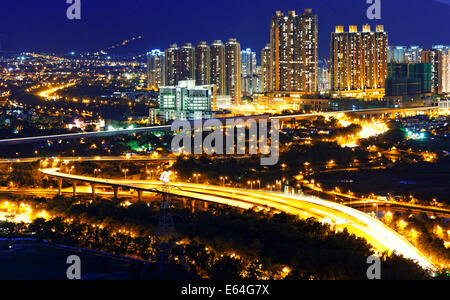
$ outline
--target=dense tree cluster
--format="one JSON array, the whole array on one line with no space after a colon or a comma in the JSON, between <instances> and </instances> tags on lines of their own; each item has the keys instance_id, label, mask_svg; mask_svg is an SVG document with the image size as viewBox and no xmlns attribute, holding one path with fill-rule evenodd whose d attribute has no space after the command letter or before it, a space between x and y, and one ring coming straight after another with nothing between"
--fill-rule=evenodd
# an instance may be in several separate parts
<instances>
[{"instance_id":1,"label":"dense tree cluster","mask_svg":"<svg viewBox=\"0 0 450 300\"><path fill-rule=\"evenodd\" d=\"M370 246L365 240L359 239L345 231L340 232L313 219L303 220L291 215L257 212L252 210L244 211L226 207L212 206L207 211L201 210L193 213L179 204L173 210L177 230L183 242L184 253L191 268L200 276L216 279L258 278L319 279L366 279L367 257L373 254ZM155 254L158 250L154 235L158 220L158 204L149 205L140 203L127 207L108 201L101 201L87 205L67 199L56 198L52 200L33 200L34 206L48 209L54 215L65 216L47 221L40 219L34 221L29 228L41 237L55 242L151 260L155 260ZM385 278L405 279L410 278L421 279L428 278L428 274L415 264L397 256L384 256ZM66 218L75 218L69 222ZM282 271L287 266L289 271Z\"/></svg>"},{"instance_id":2,"label":"dense tree cluster","mask_svg":"<svg viewBox=\"0 0 450 300\"><path fill-rule=\"evenodd\" d=\"M383 221L388 225L399 232L406 237L420 250L428 257L433 257L433 261L442 266L450 266L450 248L445 246L445 241L450 241L450 223L440 218L435 218L431 219L426 214L418 215L396 213L392 213L383 217Z\"/></svg>"}]
</instances>

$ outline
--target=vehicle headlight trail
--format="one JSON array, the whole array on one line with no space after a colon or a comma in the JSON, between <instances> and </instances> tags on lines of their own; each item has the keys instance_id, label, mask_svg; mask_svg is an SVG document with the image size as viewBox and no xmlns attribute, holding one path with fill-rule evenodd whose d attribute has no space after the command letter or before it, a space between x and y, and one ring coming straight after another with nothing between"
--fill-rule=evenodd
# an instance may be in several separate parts
<instances>
[{"instance_id":1,"label":"vehicle headlight trail","mask_svg":"<svg viewBox=\"0 0 450 300\"><path fill-rule=\"evenodd\" d=\"M416 261L422 267L429 270L436 270L429 259L425 256L404 237L373 217L352 208L314 197L301 195L292 195L263 191L253 191L227 187L186 183L169 183L164 192L174 196L189 198L219 204L248 209L256 206L262 209L268 208L305 218L314 217L323 222L330 221L338 228L345 228L358 237L366 239L373 246L375 251L382 252L386 251L399 254L406 258ZM113 180L60 173L58 169L44 169L40 171L46 175L70 181L75 181L108 186L128 188L153 193L162 192L163 183L155 181Z\"/></svg>"}]
</instances>

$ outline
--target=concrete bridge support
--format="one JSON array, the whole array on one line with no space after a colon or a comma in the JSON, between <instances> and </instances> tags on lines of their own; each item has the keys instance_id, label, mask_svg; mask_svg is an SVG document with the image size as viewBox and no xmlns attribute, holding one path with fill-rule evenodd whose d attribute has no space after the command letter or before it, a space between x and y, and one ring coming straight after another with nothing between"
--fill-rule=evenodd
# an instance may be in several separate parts
<instances>
[{"instance_id":1,"label":"concrete bridge support","mask_svg":"<svg viewBox=\"0 0 450 300\"><path fill-rule=\"evenodd\" d=\"M72 184L73 190L73 198L76 198L76 195L77 183L75 180Z\"/></svg>"},{"instance_id":2,"label":"concrete bridge support","mask_svg":"<svg viewBox=\"0 0 450 300\"><path fill-rule=\"evenodd\" d=\"M96 187L97 185L93 183L91 183L92 200L94 203L96 199Z\"/></svg>"},{"instance_id":3,"label":"concrete bridge support","mask_svg":"<svg viewBox=\"0 0 450 300\"><path fill-rule=\"evenodd\" d=\"M142 202L143 191L141 190L139 190L137 191L138 195L138 203Z\"/></svg>"},{"instance_id":4,"label":"concrete bridge support","mask_svg":"<svg viewBox=\"0 0 450 300\"><path fill-rule=\"evenodd\" d=\"M191 211L193 213L195 213L195 208L196 200L192 200L190 201Z\"/></svg>"},{"instance_id":5,"label":"concrete bridge support","mask_svg":"<svg viewBox=\"0 0 450 300\"><path fill-rule=\"evenodd\" d=\"M58 195L61 196L62 196L62 189L63 179L59 178L61 179L58 179Z\"/></svg>"},{"instance_id":6,"label":"concrete bridge support","mask_svg":"<svg viewBox=\"0 0 450 300\"><path fill-rule=\"evenodd\" d=\"M194 213L195 213L195 207L196 201L194 200L190 200L190 204L191 212Z\"/></svg>"},{"instance_id":7,"label":"concrete bridge support","mask_svg":"<svg viewBox=\"0 0 450 300\"><path fill-rule=\"evenodd\" d=\"M114 199L117 200L118 200L119 191L119 187L113 187L114 195Z\"/></svg>"}]
</instances>

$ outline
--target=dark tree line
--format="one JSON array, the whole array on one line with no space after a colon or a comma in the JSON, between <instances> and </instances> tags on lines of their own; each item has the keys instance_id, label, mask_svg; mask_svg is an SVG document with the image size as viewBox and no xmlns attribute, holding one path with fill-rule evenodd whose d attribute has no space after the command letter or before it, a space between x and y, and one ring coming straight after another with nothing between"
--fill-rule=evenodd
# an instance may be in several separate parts
<instances>
[{"instance_id":1,"label":"dark tree line","mask_svg":"<svg viewBox=\"0 0 450 300\"><path fill-rule=\"evenodd\" d=\"M279 272L285 266L290 267L289 279L366 279L367 257L373 254L370 246L365 240L357 238L346 231L338 232L314 219L302 220L290 215L258 212L251 210L244 211L228 207L212 206L207 210L194 212L177 205L173 210L177 231L185 243L184 252L190 264L197 274L216 279L259 278L272 277L279 278ZM55 214L76 219L68 224L61 218L46 221L38 219L30 225L30 230L37 232L40 237L61 243L85 247L117 254L153 260L158 249L153 237L158 223L158 205L135 204L128 207L121 207L118 202L102 201L87 205L57 198L52 201L34 201L40 208L44 207ZM401 257L384 255L383 273L386 279L425 279L429 276L417 265ZM125 228L133 233L123 233L117 232L119 228ZM102 224L102 227L93 227L87 224ZM231 252L237 256L230 256Z\"/></svg>"}]
</instances>

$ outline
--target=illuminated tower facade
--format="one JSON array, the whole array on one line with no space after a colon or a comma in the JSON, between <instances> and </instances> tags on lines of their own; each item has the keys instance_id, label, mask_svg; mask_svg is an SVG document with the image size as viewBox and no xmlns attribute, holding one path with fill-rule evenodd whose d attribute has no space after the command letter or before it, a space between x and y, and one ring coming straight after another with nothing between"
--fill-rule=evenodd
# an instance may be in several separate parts
<instances>
[{"instance_id":1,"label":"illuminated tower facade","mask_svg":"<svg viewBox=\"0 0 450 300\"><path fill-rule=\"evenodd\" d=\"M215 40L210 46L210 78L211 84L216 85L217 89L217 95L225 95L226 91L225 82L225 45L219 40Z\"/></svg>"},{"instance_id":2,"label":"illuminated tower facade","mask_svg":"<svg viewBox=\"0 0 450 300\"><path fill-rule=\"evenodd\" d=\"M177 45L178 44L172 44L169 48L165 50L165 82L167 86L176 86L179 80L180 68L179 49Z\"/></svg>"},{"instance_id":3,"label":"illuminated tower facade","mask_svg":"<svg viewBox=\"0 0 450 300\"><path fill-rule=\"evenodd\" d=\"M232 38L226 43L225 48L225 93L231 97L232 104L239 104L241 100L241 49L240 45L237 40Z\"/></svg>"},{"instance_id":4,"label":"illuminated tower facade","mask_svg":"<svg viewBox=\"0 0 450 300\"><path fill-rule=\"evenodd\" d=\"M433 93L446 93L450 92L449 66L450 66L449 58L450 50L450 46L444 46L441 45L437 46L433 46L433 49L427 50L422 51L422 63L431 63L432 73L432 77Z\"/></svg>"},{"instance_id":5,"label":"illuminated tower facade","mask_svg":"<svg viewBox=\"0 0 450 300\"><path fill-rule=\"evenodd\" d=\"M182 80L195 80L195 52L194 48L191 43L185 43L179 50L180 68L179 81Z\"/></svg>"},{"instance_id":6,"label":"illuminated tower facade","mask_svg":"<svg viewBox=\"0 0 450 300\"><path fill-rule=\"evenodd\" d=\"M376 27L376 31L372 32L369 25L364 25L362 31L359 33L357 26L350 26L348 32L345 32L343 26L336 26L336 30L331 35L331 87L333 91L352 91L357 90L380 89L385 88L385 81L387 74L388 52L388 35L384 31L384 27L380 25Z\"/></svg>"},{"instance_id":7,"label":"illuminated tower facade","mask_svg":"<svg viewBox=\"0 0 450 300\"><path fill-rule=\"evenodd\" d=\"M157 49L147 53L147 73L148 77L147 88L156 90L161 86L165 86L165 57L164 53Z\"/></svg>"},{"instance_id":8,"label":"illuminated tower facade","mask_svg":"<svg viewBox=\"0 0 450 300\"><path fill-rule=\"evenodd\" d=\"M211 83L210 74L211 69L210 62L210 48L206 42L200 42L195 49L195 76L197 85L207 85Z\"/></svg>"},{"instance_id":9,"label":"illuminated tower facade","mask_svg":"<svg viewBox=\"0 0 450 300\"><path fill-rule=\"evenodd\" d=\"M261 69L262 79L261 88L262 92L268 92L272 91L272 74L271 53L271 48L270 44L267 44L265 48L262 49L261 54Z\"/></svg>"},{"instance_id":10,"label":"illuminated tower facade","mask_svg":"<svg viewBox=\"0 0 450 300\"><path fill-rule=\"evenodd\" d=\"M253 76L256 72L257 63L256 60L256 53L250 49L249 48L241 52L241 57L242 67L241 65L242 76Z\"/></svg>"},{"instance_id":11,"label":"illuminated tower facade","mask_svg":"<svg viewBox=\"0 0 450 300\"><path fill-rule=\"evenodd\" d=\"M271 29L271 52L272 74L272 87L273 91L285 91L316 92L318 83L317 78L318 35L318 19L317 15L313 14L311 9L306 9L304 14L298 16L295 11L290 11L287 16L278 11L272 20Z\"/></svg>"}]
</instances>

